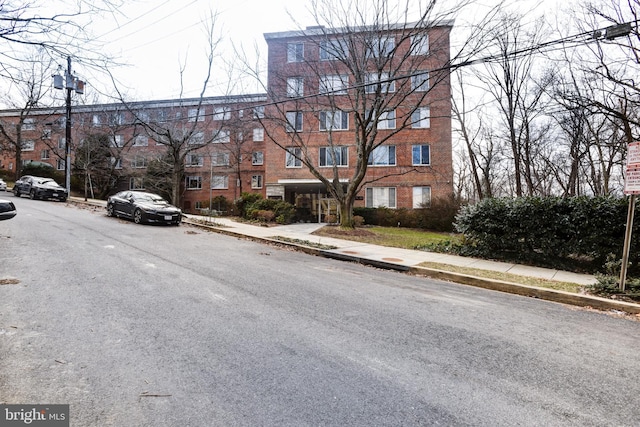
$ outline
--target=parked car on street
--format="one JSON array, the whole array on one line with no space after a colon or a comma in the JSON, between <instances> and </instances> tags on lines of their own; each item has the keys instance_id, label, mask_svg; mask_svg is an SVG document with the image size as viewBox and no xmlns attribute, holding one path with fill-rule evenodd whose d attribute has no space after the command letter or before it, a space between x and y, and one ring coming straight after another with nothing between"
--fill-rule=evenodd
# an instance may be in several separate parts
<instances>
[{"instance_id":1,"label":"parked car on street","mask_svg":"<svg viewBox=\"0 0 640 427\"><path fill-rule=\"evenodd\" d=\"M13 218L17 213L15 206L11 201L3 199L0 199L0 220L7 220Z\"/></svg>"},{"instance_id":2,"label":"parked car on street","mask_svg":"<svg viewBox=\"0 0 640 427\"><path fill-rule=\"evenodd\" d=\"M63 202L67 200L68 194L66 189L58 184L54 179L48 178L25 175L15 182L13 189L14 195L19 197L23 194L29 195L30 198L35 199L41 199L45 200L52 199L56 199Z\"/></svg>"},{"instance_id":3,"label":"parked car on street","mask_svg":"<svg viewBox=\"0 0 640 427\"><path fill-rule=\"evenodd\" d=\"M0 179L0 190L3 191L7 191L7 185L5 181L1 178Z\"/></svg>"},{"instance_id":4,"label":"parked car on street","mask_svg":"<svg viewBox=\"0 0 640 427\"><path fill-rule=\"evenodd\" d=\"M108 216L122 217L132 219L136 224L145 223L159 223L179 225L182 219L182 210L170 204L159 195L151 193L139 191L122 191L108 198L106 210Z\"/></svg>"}]
</instances>

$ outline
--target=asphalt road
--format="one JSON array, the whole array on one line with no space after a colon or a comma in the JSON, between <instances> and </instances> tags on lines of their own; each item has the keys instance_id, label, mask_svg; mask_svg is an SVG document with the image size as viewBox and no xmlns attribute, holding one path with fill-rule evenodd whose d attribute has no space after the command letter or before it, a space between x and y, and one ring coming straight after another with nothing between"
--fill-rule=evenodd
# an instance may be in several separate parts
<instances>
[{"instance_id":1,"label":"asphalt road","mask_svg":"<svg viewBox=\"0 0 640 427\"><path fill-rule=\"evenodd\" d=\"M39 404L71 404L71 426L508 426L631 426L640 425L640 322L582 309L332 260L212 233L193 227L142 226L105 216L102 210L83 209L62 203L17 199L6 193L18 205L18 217L0 223L0 403Z\"/></svg>"}]
</instances>

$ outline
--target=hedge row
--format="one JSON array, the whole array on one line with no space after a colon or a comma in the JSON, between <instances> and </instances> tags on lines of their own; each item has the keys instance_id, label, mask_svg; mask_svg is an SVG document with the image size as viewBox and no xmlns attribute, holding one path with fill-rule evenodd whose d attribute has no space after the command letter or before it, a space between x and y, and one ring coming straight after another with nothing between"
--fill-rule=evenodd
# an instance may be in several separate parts
<instances>
[{"instance_id":1,"label":"hedge row","mask_svg":"<svg viewBox=\"0 0 640 427\"><path fill-rule=\"evenodd\" d=\"M628 199L611 197L526 197L511 199L486 199L476 204L462 208L455 219L455 228L466 237L462 253L486 258L523 261L553 267L564 267L581 263L590 271L599 271L611 255L621 259L628 207ZM639 266L638 239L633 239L630 254L632 265ZM640 227L634 224L633 235L637 236Z\"/></svg>"},{"instance_id":2,"label":"hedge row","mask_svg":"<svg viewBox=\"0 0 640 427\"><path fill-rule=\"evenodd\" d=\"M460 207L459 203L451 199L444 198L440 199L434 199L429 207L418 209L407 209L403 208L391 209L383 207L375 208L368 208L360 207L354 208L354 215L364 217L364 224L388 227L399 227L423 229L431 231L436 231L449 232L453 231L453 225L455 217Z\"/></svg>"}]
</instances>

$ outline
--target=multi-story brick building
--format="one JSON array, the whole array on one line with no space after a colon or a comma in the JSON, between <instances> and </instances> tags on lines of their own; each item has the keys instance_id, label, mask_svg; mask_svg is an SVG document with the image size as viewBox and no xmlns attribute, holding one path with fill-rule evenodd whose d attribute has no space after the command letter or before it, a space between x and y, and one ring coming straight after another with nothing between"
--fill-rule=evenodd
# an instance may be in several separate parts
<instances>
[{"instance_id":1,"label":"multi-story brick building","mask_svg":"<svg viewBox=\"0 0 640 427\"><path fill-rule=\"evenodd\" d=\"M88 146L107 140L109 161L106 181L102 183L111 193L124 188L157 188L153 179L160 179L173 143L180 145L184 172L180 191L181 207L189 213L209 206L209 201L221 195L231 201L246 191L289 201L316 219L336 208L322 178L348 186L350 182L359 181L354 206L409 208L422 207L434 198L447 197L452 194L451 123L450 85L448 72L450 22L429 26L404 25L379 29L366 28L346 30L315 27L300 31L264 34L268 47L268 81L266 94L110 104L72 106L72 154L76 172L98 180L97 166L79 159L96 153ZM41 162L64 171L65 115L62 109L33 109L25 119L19 110L0 110L0 119L6 129L15 129L15 124L21 123L20 163ZM14 170L16 154L5 150L0 154L0 168ZM366 174L359 175L362 163L366 163Z\"/></svg>"}]
</instances>

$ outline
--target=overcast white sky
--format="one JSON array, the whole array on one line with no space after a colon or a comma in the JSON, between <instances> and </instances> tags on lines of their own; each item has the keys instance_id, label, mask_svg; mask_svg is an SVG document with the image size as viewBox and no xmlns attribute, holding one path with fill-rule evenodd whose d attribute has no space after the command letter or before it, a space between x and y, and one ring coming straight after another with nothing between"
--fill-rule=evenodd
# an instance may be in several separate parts
<instances>
[{"instance_id":1,"label":"overcast white sky","mask_svg":"<svg viewBox=\"0 0 640 427\"><path fill-rule=\"evenodd\" d=\"M195 97L199 95L205 76L206 54L202 20L208 15L211 8L216 8L219 15L217 27L224 40L218 52L228 60L233 56L232 42L252 51L255 43L265 59L267 54L263 33L294 30L315 23L308 10L309 0L233 0L227 1L195 0L134 0L119 9L119 14L92 23L91 30L104 45L104 50L128 65L112 69L115 75L131 100L168 99L179 97L180 91L180 64L186 62L183 97ZM94 70L84 69L81 64L74 66L74 73L87 81L88 96L107 89L110 82ZM552 12L554 5L560 1L564 4L577 2L579 0L512 0L523 8L539 13ZM226 94L227 90L225 83L211 86L204 95L211 96ZM223 67L223 58L218 58L214 77L221 82L227 80ZM234 93L254 93L264 91L256 85ZM404 4L404 0L388 0ZM490 6L496 0L486 0ZM456 19L456 26L462 21Z\"/></svg>"}]
</instances>

